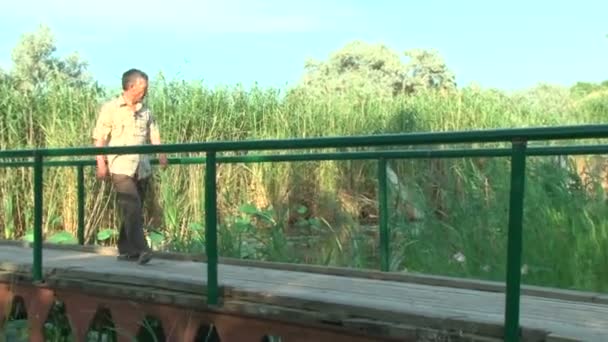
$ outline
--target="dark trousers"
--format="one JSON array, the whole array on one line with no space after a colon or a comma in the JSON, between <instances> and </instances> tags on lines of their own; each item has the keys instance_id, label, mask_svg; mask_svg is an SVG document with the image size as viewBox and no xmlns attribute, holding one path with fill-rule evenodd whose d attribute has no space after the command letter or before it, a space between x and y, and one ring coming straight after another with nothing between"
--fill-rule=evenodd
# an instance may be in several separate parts
<instances>
[{"instance_id":1,"label":"dark trousers","mask_svg":"<svg viewBox=\"0 0 608 342\"><path fill-rule=\"evenodd\" d=\"M139 180L135 177L117 174L112 174L112 180L117 196L118 204L122 218L118 242L118 250L120 254L137 255L145 251L149 251L149 247L145 238L143 227L143 203L148 180L146 179Z\"/></svg>"}]
</instances>

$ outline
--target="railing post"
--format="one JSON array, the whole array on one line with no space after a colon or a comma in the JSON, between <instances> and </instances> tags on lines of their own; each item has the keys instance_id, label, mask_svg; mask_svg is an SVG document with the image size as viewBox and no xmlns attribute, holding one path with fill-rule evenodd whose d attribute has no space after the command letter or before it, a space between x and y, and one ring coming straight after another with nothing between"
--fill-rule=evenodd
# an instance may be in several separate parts
<instances>
[{"instance_id":1,"label":"railing post","mask_svg":"<svg viewBox=\"0 0 608 342\"><path fill-rule=\"evenodd\" d=\"M85 229L85 221L84 217L85 213L85 200L84 177L84 165L78 165L77 170L77 179L78 213L78 228L77 235L79 245L84 245L85 235L84 231Z\"/></svg>"},{"instance_id":2,"label":"railing post","mask_svg":"<svg viewBox=\"0 0 608 342\"><path fill-rule=\"evenodd\" d=\"M207 153L205 165L205 235L207 263L207 301L209 305L213 305L218 304L218 261L217 238L217 198L216 175L216 154L213 150Z\"/></svg>"},{"instance_id":3,"label":"railing post","mask_svg":"<svg viewBox=\"0 0 608 342\"><path fill-rule=\"evenodd\" d=\"M379 216L380 242L380 253L381 271L386 272L390 270L390 238L388 222L388 204L387 181L387 162L385 158L380 158L378 161L378 180Z\"/></svg>"},{"instance_id":4,"label":"railing post","mask_svg":"<svg viewBox=\"0 0 608 342\"><path fill-rule=\"evenodd\" d=\"M32 274L33 272L33 279L36 283L42 281L42 240L43 198L43 156L38 151L34 155L34 209L34 217L33 265Z\"/></svg>"},{"instance_id":5,"label":"railing post","mask_svg":"<svg viewBox=\"0 0 608 342\"><path fill-rule=\"evenodd\" d=\"M523 230L523 210L524 192L527 142L524 140L514 140L512 145L510 202L509 209L508 238L506 288L505 329L505 341L519 341L520 294L521 276L521 269Z\"/></svg>"}]
</instances>

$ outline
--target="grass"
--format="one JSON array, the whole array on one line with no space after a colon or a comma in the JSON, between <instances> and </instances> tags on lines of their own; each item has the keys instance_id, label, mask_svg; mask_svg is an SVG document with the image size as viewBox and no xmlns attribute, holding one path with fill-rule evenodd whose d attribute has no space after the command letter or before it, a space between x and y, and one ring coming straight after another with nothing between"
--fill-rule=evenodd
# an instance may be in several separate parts
<instances>
[{"instance_id":1,"label":"grass","mask_svg":"<svg viewBox=\"0 0 608 342\"><path fill-rule=\"evenodd\" d=\"M320 98L301 92L286 93L283 89L230 87L211 89L201 84L159 79L153 81L148 101L161 127L163 142L285 138L423 131L440 131L592 123L599 123L608 106L606 95L582 97L566 90L547 86L508 95L497 90L468 87L451 94L425 93L410 97L376 98L354 94ZM219 239L221 256L363 268L379 268L376 190L376 163L368 161L313 162L221 165L218 169ZM510 162L506 158L469 158L465 159L390 161L391 271L407 271L504 281L505 275ZM583 159L559 168L555 158L529 158L525 196L523 281L527 284L608 292L608 275L604 269L608 261L608 225L605 219L605 195L599 171L582 178L577 168ZM44 93L24 94L13 89L9 83L0 85L0 149L89 145L99 103L118 93L92 88L72 89L59 84ZM153 232L149 237L155 248L176 251L204 251L203 166L175 166L156 174L147 213L148 223ZM77 223L76 170L65 168L45 169L44 232L47 239L73 244ZM5 238L14 239L28 238L33 222L32 171L26 168L0 169L0 225ZM109 184L95 181L93 169L86 169L87 241L102 244L114 244L117 222Z\"/></svg>"}]
</instances>

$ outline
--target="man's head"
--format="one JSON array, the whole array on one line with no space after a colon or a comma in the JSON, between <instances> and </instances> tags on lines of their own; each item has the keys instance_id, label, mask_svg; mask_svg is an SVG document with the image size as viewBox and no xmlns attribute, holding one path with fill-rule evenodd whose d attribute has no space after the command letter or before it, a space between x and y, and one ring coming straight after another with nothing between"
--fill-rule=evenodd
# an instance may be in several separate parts
<instances>
[{"instance_id":1,"label":"man's head","mask_svg":"<svg viewBox=\"0 0 608 342\"><path fill-rule=\"evenodd\" d=\"M144 98L147 93L148 83L148 77L146 73L137 69L131 69L123 73L122 80L122 85L124 97L128 100L133 103L138 103Z\"/></svg>"}]
</instances>

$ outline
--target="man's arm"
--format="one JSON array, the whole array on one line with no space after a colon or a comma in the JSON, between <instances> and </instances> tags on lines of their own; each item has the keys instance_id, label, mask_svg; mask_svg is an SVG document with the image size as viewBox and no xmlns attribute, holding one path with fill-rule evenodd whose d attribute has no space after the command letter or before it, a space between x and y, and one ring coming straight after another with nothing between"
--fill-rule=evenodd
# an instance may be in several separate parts
<instances>
[{"instance_id":1,"label":"man's arm","mask_svg":"<svg viewBox=\"0 0 608 342\"><path fill-rule=\"evenodd\" d=\"M112 126L111 121L111 117L104 105L100 111L93 134L94 144L95 147L105 147L107 144L107 139L111 131ZM108 168L105 155L96 155L97 172L97 176L99 179L103 179L107 177L108 173Z\"/></svg>"},{"instance_id":2,"label":"man's arm","mask_svg":"<svg viewBox=\"0 0 608 342\"><path fill-rule=\"evenodd\" d=\"M159 129L154 119L155 118L150 117L150 143L154 145L160 145L161 143L161 139ZM159 155L159 160L161 167L165 168L168 163L167 159L166 154L162 153L160 154Z\"/></svg>"},{"instance_id":3,"label":"man's arm","mask_svg":"<svg viewBox=\"0 0 608 342\"><path fill-rule=\"evenodd\" d=\"M105 167L106 165L106 159L105 155L97 155L96 158L97 163L97 167ZM107 143L106 139L102 137L95 139L94 144L95 147L105 147Z\"/></svg>"},{"instance_id":4,"label":"man's arm","mask_svg":"<svg viewBox=\"0 0 608 342\"><path fill-rule=\"evenodd\" d=\"M155 129L151 129L150 136L150 138L151 144L156 145L160 145L161 143L160 134L157 128Z\"/></svg>"}]
</instances>

